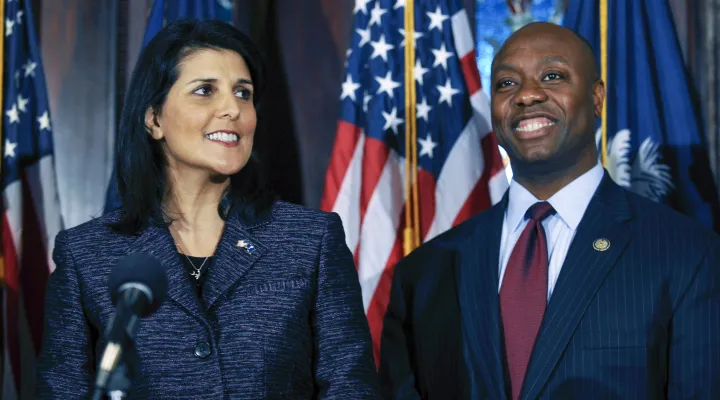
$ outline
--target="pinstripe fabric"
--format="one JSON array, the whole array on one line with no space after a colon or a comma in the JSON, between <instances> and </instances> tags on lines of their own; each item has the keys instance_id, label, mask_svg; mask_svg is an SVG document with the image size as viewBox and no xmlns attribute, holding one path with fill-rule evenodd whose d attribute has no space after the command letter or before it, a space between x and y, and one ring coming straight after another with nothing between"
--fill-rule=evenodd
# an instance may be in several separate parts
<instances>
[{"instance_id":1,"label":"pinstripe fabric","mask_svg":"<svg viewBox=\"0 0 720 400\"><path fill-rule=\"evenodd\" d=\"M466 383L473 374L463 360L464 344L459 327L461 323L457 293L457 282L454 266L457 254L456 241L470 234L469 224L461 224L411 253L396 266L390 300L384 320L381 341L379 372L386 399L458 399L471 398L470 387Z\"/></svg>"},{"instance_id":2,"label":"pinstripe fabric","mask_svg":"<svg viewBox=\"0 0 720 400\"><path fill-rule=\"evenodd\" d=\"M678 213L628 192L614 184L606 175L579 226L549 304L533 354L521 397L525 399L606 398L720 398L720 238ZM391 388L399 380L413 383L413 389L425 399L443 399L442 390L473 394L461 398L501 399L507 396L498 311L497 276L498 252L505 200L493 208L422 247L397 268L395 287L402 287L404 311L397 311L392 298L385 324L390 324L386 336L401 330L404 341L386 341L397 347L389 357L401 352L407 362L386 360L384 364L393 366L380 371L383 382ZM467 373L443 382L433 381L434 387L428 389L426 377L432 367L423 361L432 358L425 349L432 349L426 338L444 336L463 342L449 347L455 354L442 356L460 358ZM456 285L444 293L426 289L441 287L442 283L429 284L426 280L443 275L433 270L454 270ZM456 299L457 309L434 310L429 304L444 296ZM595 251L593 241L599 238L610 240L610 247L605 251ZM461 325L445 326L428 322L450 320L454 314Z\"/></svg>"},{"instance_id":3,"label":"pinstripe fabric","mask_svg":"<svg viewBox=\"0 0 720 400\"><path fill-rule=\"evenodd\" d=\"M502 334L500 321L498 285L499 279L497 266L498 262L504 211L507 206L507 195L502 201L487 213L479 215L475 224L478 228L466 239L457 259L458 293L462 323L463 340L467 341L467 351L464 356L466 362L474 372L474 392L484 394L483 398L500 399L507 398L504 373L504 351L501 340ZM526 380L531 377L526 375Z\"/></svg>"},{"instance_id":4,"label":"pinstripe fabric","mask_svg":"<svg viewBox=\"0 0 720 400\"><path fill-rule=\"evenodd\" d=\"M167 267L169 286L168 300L153 315L142 321L137 340L139 369L130 398L174 399L347 398L376 398L377 384L368 326L364 314L357 275L350 252L345 245L342 223L337 215L280 202L273 207L272 216L245 224L237 214L229 219L216 253L216 263L208 273L201 301L195 295L167 228L147 228L139 237L112 233L105 225L118 216L111 214L59 234L54 254L58 269L50 278L46 306L46 335L39 360L37 398L77 398L88 393L93 375L98 340L113 311L106 283L111 268L124 255L136 252L150 252ZM210 343L211 355L200 359L193 354L198 342ZM256 246L252 254L235 245L241 238Z\"/></svg>"}]
</instances>

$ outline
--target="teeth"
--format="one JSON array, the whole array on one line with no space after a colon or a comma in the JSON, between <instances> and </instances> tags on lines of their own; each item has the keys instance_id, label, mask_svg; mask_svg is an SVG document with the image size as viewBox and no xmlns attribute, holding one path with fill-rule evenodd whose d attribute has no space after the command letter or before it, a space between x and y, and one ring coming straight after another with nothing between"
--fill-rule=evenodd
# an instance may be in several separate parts
<instances>
[{"instance_id":1,"label":"teeth","mask_svg":"<svg viewBox=\"0 0 720 400\"><path fill-rule=\"evenodd\" d=\"M230 133L222 132L218 132L207 135L206 136L209 140L225 142L235 142L239 140L238 135Z\"/></svg>"},{"instance_id":2,"label":"teeth","mask_svg":"<svg viewBox=\"0 0 720 400\"><path fill-rule=\"evenodd\" d=\"M535 122L524 126L516 128L517 131L524 132L529 132L541 129L545 127L552 126L554 125L554 122L550 122L544 123Z\"/></svg>"}]
</instances>

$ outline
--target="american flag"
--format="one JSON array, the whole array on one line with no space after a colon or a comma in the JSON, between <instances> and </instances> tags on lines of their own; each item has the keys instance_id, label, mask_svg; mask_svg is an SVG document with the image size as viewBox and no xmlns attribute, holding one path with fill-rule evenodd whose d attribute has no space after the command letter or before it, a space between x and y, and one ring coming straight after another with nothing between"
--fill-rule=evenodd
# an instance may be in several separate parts
<instances>
[{"instance_id":1,"label":"american flag","mask_svg":"<svg viewBox=\"0 0 720 400\"><path fill-rule=\"evenodd\" d=\"M47 280L54 267L51 256L55 236L62 226L54 169L52 131L45 80L35 30L30 0L6 0L4 7L4 17L3 130L2 188L3 192L2 239L5 273L2 308L3 316L3 399L31 398L34 385L34 360L41 347L43 324L44 297Z\"/></svg>"},{"instance_id":2,"label":"american flag","mask_svg":"<svg viewBox=\"0 0 720 400\"><path fill-rule=\"evenodd\" d=\"M341 112L336 139L327 174L321 208L338 213L342 217L348 247L353 251L362 289L363 302L371 330L376 361L379 355L379 342L395 264L403 257L403 230L405 226L405 156L405 40L415 40L414 80L416 84L417 151L420 234L422 242L427 241L499 201L509 185L495 139L491 132L489 101L481 86L475 58L474 43L468 17L459 0L414 0L414 33L404 30L404 0L355 0L353 32L340 99Z\"/></svg>"}]
</instances>

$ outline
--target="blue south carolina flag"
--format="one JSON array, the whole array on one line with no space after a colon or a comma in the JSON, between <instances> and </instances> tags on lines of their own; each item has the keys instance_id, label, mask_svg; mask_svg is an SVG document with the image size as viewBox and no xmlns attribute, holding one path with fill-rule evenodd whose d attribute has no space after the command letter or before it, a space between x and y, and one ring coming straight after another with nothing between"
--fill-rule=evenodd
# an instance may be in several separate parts
<instances>
[{"instance_id":1,"label":"blue south carolina flag","mask_svg":"<svg viewBox=\"0 0 720 400\"><path fill-rule=\"evenodd\" d=\"M181 19L220 20L230 23L232 22L232 14L233 0L154 0L152 6L151 12L148 18L148 22L143 41L143 49L155 35L169 21ZM104 212L108 213L121 206L121 200L118 191L114 169L106 193L106 198Z\"/></svg>"},{"instance_id":2,"label":"blue south carolina flag","mask_svg":"<svg viewBox=\"0 0 720 400\"><path fill-rule=\"evenodd\" d=\"M606 169L617 183L653 200L663 203L694 218L708 227L720 230L717 192L714 186L699 117L692 101L690 84L678 42L670 8L667 0L608 0L607 127L607 158ZM600 61L599 0L572 0L565 15L564 25L586 38L593 46L595 53ZM600 144L600 129L596 137Z\"/></svg>"}]
</instances>

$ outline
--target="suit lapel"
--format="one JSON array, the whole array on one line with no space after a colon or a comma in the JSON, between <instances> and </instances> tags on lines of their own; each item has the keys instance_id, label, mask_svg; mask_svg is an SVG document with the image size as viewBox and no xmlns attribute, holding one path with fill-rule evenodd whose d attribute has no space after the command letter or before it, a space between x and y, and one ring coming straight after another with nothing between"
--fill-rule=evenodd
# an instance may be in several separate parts
<instances>
[{"instance_id":1,"label":"suit lapel","mask_svg":"<svg viewBox=\"0 0 720 400\"><path fill-rule=\"evenodd\" d=\"M217 299L243 278L251 268L267 251L267 247L256 237L251 233L252 229L270 222L270 215L247 222L242 218L238 212L233 212L226 223L225 229L217 248L215 263L209 271L206 281L203 287L203 298L206 309L211 308Z\"/></svg>"},{"instance_id":2,"label":"suit lapel","mask_svg":"<svg viewBox=\"0 0 720 400\"><path fill-rule=\"evenodd\" d=\"M148 253L159 260L166 270L168 281L168 298L173 300L190 313L194 315L201 315L201 307L188 276L185 270L172 237L168 229L164 227L150 226L144 230L140 237L131 244L126 251L127 254L138 253Z\"/></svg>"},{"instance_id":3,"label":"suit lapel","mask_svg":"<svg viewBox=\"0 0 720 400\"><path fill-rule=\"evenodd\" d=\"M499 251L504 214L507 202L507 193L502 201L476 219L474 231L459 248L458 271L458 292L464 341L466 345L468 369L471 374L471 380L476 382L479 377L485 382L491 398L506 399L502 362L502 353L499 322L498 275Z\"/></svg>"},{"instance_id":4,"label":"suit lapel","mask_svg":"<svg viewBox=\"0 0 720 400\"><path fill-rule=\"evenodd\" d=\"M629 229L624 223L631 215L625 192L620 187L613 183L606 173L582 220L563 264L559 278L547 308L526 376L521 398L534 399L538 396L558 362L583 315L598 289L626 247L630 239ZM594 244L597 239L605 239L610 243L608 248L602 251L594 248Z\"/></svg>"}]
</instances>

